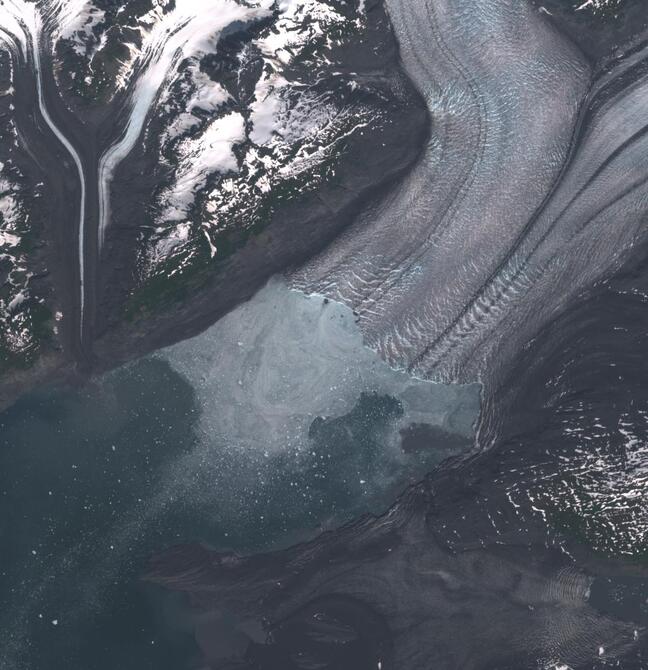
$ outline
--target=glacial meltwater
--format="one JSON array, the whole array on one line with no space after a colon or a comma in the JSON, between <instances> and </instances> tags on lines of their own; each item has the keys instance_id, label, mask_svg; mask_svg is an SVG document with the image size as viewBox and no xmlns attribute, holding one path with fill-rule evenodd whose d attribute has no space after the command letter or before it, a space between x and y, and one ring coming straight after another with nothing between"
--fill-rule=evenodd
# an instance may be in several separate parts
<instances>
[{"instance_id":1,"label":"glacial meltwater","mask_svg":"<svg viewBox=\"0 0 648 670\"><path fill-rule=\"evenodd\" d=\"M1 520L0 589L3 597L0 669L142 670L185 667L194 645L191 632L183 627L183 602L143 586L139 579L151 553L176 543L196 540L218 549L242 552L281 547L336 526L364 512L381 512L405 488L448 457L471 450L480 403L479 386L445 386L418 380L390 368L363 344L352 310L319 297L306 297L274 279L254 298L201 335L116 370L80 389L50 389L31 394L0 415L0 491L6 512Z\"/></svg>"}]
</instances>

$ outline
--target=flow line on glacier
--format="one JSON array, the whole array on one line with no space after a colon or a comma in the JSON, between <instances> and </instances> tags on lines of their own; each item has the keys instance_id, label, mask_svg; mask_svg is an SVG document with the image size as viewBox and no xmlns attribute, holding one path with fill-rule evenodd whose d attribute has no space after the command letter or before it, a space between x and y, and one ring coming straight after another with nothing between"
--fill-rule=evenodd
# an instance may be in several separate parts
<instances>
[{"instance_id":1,"label":"flow line on glacier","mask_svg":"<svg viewBox=\"0 0 648 670\"><path fill-rule=\"evenodd\" d=\"M40 55L36 39L32 38L32 56L34 60L38 94L39 108L42 116L50 129L63 145L73 159L78 173L81 192L79 213L78 238L79 273L80 291L79 335L81 343L83 341L85 317L85 220L86 198L86 181L80 156L71 143L55 124L48 111L44 99Z\"/></svg>"},{"instance_id":2,"label":"flow line on glacier","mask_svg":"<svg viewBox=\"0 0 648 670\"><path fill-rule=\"evenodd\" d=\"M79 285L79 338L83 341L85 318L85 221L86 199L86 183L80 156L66 136L58 127L49 113L44 98L40 51L39 47L42 31L42 21L39 10L36 5L22 0L9 0L5 2L0 2L0 20L5 24L0 26L0 32L6 36L5 40L14 51L17 59L20 55L19 42L23 46L25 59L31 53L36 81L39 111L46 124L72 158L77 170L81 190L78 225Z\"/></svg>"}]
</instances>

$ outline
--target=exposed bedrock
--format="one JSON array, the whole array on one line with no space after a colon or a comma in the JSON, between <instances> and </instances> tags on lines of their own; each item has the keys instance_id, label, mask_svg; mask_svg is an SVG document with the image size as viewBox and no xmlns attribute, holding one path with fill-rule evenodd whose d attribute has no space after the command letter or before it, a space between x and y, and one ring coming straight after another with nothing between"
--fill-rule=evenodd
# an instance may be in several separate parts
<instances>
[{"instance_id":1,"label":"exposed bedrock","mask_svg":"<svg viewBox=\"0 0 648 670\"><path fill-rule=\"evenodd\" d=\"M534 6L556 25L559 30L574 40L587 56L594 62L602 57L606 57L620 45L637 38L648 28L648 17L645 10L645 3L641 0L530 0Z\"/></svg>"},{"instance_id":2,"label":"exposed bedrock","mask_svg":"<svg viewBox=\"0 0 648 670\"><path fill-rule=\"evenodd\" d=\"M447 463L402 497L383 517L368 517L284 552L248 557L217 553L200 546L177 547L154 558L147 579L189 595L195 613L194 628L209 666L228 670L314 668L425 668L499 670L576 668L590 670L614 663L629 670L642 667L646 649L645 613L618 605L619 583L626 579L645 594L646 565L621 559L645 556L645 403L641 386L645 332L645 221L647 201L646 53L639 44L593 66L554 25L524 2L436 1L403 4L390 0L389 6L405 65L426 98L432 116L432 135L425 154L403 186L367 208L331 246L292 277L296 287L341 299L355 310L367 341L393 364L441 380L486 380L486 403L481 426L481 445L491 447L458 465Z\"/></svg>"},{"instance_id":3,"label":"exposed bedrock","mask_svg":"<svg viewBox=\"0 0 648 670\"><path fill-rule=\"evenodd\" d=\"M145 110L138 108L138 87L150 79L148 71L132 67L132 77L113 75L120 92L105 109L123 102L121 113L97 121L97 109L77 89L74 110L88 123L75 128L64 108L68 89L58 98L51 72L43 78L48 107L66 122L57 124L80 146L89 189L85 235L68 215L48 223L44 250L59 299L45 302L61 324L49 323L71 355L102 369L199 332L260 288L271 274L294 268L293 285L341 300L357 311L366 341L392 365L431 379L466 382L484 380L493 388L501 372L551 315L614 268L642 235L646 192L645 142L642 109L648 88L646 50L639 39L598 61L583 54L556 20L527 2L472 0L387 1L389 20L381 3L312 2L305 5L322 32L314 54L308 48L303 19L294 8L251 11L248 24L227 25L209 53L188 51L185 60L156 63L155 77L159 90ZM101 186L110 220L97 213L96 146L134 125L142 131ZM156 53L154 28L176 21L171 4L135 26L146 50ZM82 40L76 56L94 52ZM401 64L415 82L422 99L404 75ZM425 145L415 168L400 182ZM75 341L84 332L81 357ZM107 239L100 255L97 246L105 232ZM80 324L84 300L87 327ZM157 69L170 67L165 79ZM74 245L61 243L79 235Z\"/></svg>"}]
</instances>

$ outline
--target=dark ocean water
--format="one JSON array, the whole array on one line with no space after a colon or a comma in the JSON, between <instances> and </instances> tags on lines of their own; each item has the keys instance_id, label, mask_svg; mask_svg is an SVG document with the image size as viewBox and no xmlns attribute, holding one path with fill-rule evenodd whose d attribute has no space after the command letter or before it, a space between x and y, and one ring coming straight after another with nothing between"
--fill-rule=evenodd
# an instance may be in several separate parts
<instances>
[{"instance_id":1,"label":"dark ocean water","mask_svg":"<svg viewBox=\"0 0 648 670\"><path fill-rule=\"evenodd\" d=\"M176 667L191 646L191 638L179 631L161 638L158 624L165 614L138 584L138 574L147 555L160 541L172 542L185 533L200 532L200 520L188 518L180 509L170 511L167 518L148 520L147 502L155 495L161 466L191 448L194 405L190 387L164 363L144 361L89 390L44 392L24 399L0 417L2 441L1 489L3 498L1 574L4 607L2 626L3 668L59 668Z\"/></svg>"},{"instance_id":2,"label":"dark ocean water","mask_svg":"<svg viewBox=\"0 0 648 670\"><path fill-rule=\"evenodd\" d=\"M354 407L334 417L314 419L309 428L310 451L249 452L227 449L215 440L205 449L205 388L199 390L163 356L140 361L107 376L84 390L45 390L25 398L0 416L0 491L5 512L1 520L0 589L3 595L2 630L2 668L190 668L198 656L185 596L167 594L139 580L152 554L175 544L199 539L220 550L257 551L287 544L363 512L384 510L402 488L434 467L440 456L412 451L398 461L390 456L391 423L401 420L402 404L389 394L360 394ZM545 543L548 565L559 565L554 553L590 580L588 602L594 612L637 633L637 641L623 652L622 668L644 668L644 627L648 626L648 576L646 560L648 525L645 490L648 474L648 273L641 248L623 271L586 294L544 329L488 394L488 414L494 417L491 449L450 470L449 480L436 473L438 534L452 552L496 541L513 556L523 536ZM599 640L591 639L592 662L568 667L604 668L612 657L598 655ZM414 445L435 435L415 421L405 443ZM459 447L449 435L446 456ZM561 576L552 588L568 588ZM517 668L535 667L525 658Z\"/></svg>"},{"instance_id":3,"label":"dark ocean water","mask_svg":"<svg viewBox=\"0 0 648 670\"><path fill-rule=\"evenodd\" d=\"M273 670L303 667L296 658L344 669L383 667L402 669L392 655L392 648L414 668L417 658L433 659L438 668L468 667L495 670L597 670L610 667L638 670L648 667L648 508L645 503L648 474L648 252L638 245L618 272L574 300L539 332L485 391L485 409L479 437L486 450L433 471L421 488L402 498L382 521L345 528L304 549L296 548L229 569L190 547L159 557L153 579L181 592L191 592L201 600L200 610L222 617L221 594L238 594L242 608L230 605L243 622L254 611L273 620L266 643L252 636L246 658L231 666L213 657L215 667ZM294 569L300 576L280 594L268 590L266 603L251 604L274 580L290 580ZM365 634L361 624L374 620L388 632L378 638Z\"/></svg>"},{"instance_id":4,"label":"dark ocean water","mask_svg":"<svg viewBox=\"0 0 648 670\"><path fill-rule=\"evenodd\" d=\"M152 554L172 545L198 539L218 550L253 552L286 545L366 511L383 511L407 484L418 480L443 457L466 448L464 441L421 428L418 421L400 435L411 448L435 435L437 449L447 439L447 450L426 455L415 449L393 460L393 423L402 420L403 407L396 398L384 393L361 393L351 409L329 418L315 418L309 426L308 451L253 452L229 449L215 438L205 443L205 390L176 369L187 349L168 356L145 359L108 375L83 390L44 390L25 398L0 416L0 488L5 512L1 520L2 668L44 668L133 669L194 667L199 656L187 600L140 581ZM487 394L487 409L481 439L494 438L489 450L434 475L436 536L453 553L497 542L506 561L518 555L520 544L538 542L534 558L560 571L550 590L569 590L571 577L562 577L566 565L589 580L587 603L594 613L627 630L628 640L613 652L622 654L621 668L643 668L648 608L646 481L648 477L648 273L641 248L621 272L580 298L543 330ZM567 667L596 669L616 662L607 645L592 635L591 661ZM511 650L503 648L499 667L541 668L522 656L508 666ZM599 658L599 643L607 651Z\"/></svg>"},{"instance_id":5,"label":"dark ocean water","mask_svg":"<svg viewBox=\"0 0 648 670\"><path fill-rule=\"evenodd\" d=\"M204 335L104 376L86 388L44 390L31 394L0 415L0 492L4 512L0 520L0 592L5 606L0 614L0 668L134 670L192 667L197 652L184 597L171 595L140 581L150 557L162 549L193 539L218 549L247 553L288 545L367 512L382 512L407 485L415 482L444 457L470 450L478 400L477 386L458 393L448 386L449 401L427 414L418 410L422 401L431 402L445 387L414 382L378 363L372 373L372 354L362 347L352 322L345 326L346 309L272 286L257 304L253 301ZM299 328L313 317L321 329L314 345L324 356L322 392L311 393L299 406L300 381L275 379L273 370L291 371L293 346L317 368L316 358L306 350L314 329ZM284 324L294 306L292 337L274 336L270 318L259 319L259 333L249 321L260 309L272 312L273 299L283 308L276 324ZM355 356L363 358L362 386L353 386L354 372ZM330 386L338 373L347 393ZM421 420L444 421L445 429ZM286 422L271 423L278 413ZM416 441L422 430L429 439Z\"/></svg>"}]
</instances>

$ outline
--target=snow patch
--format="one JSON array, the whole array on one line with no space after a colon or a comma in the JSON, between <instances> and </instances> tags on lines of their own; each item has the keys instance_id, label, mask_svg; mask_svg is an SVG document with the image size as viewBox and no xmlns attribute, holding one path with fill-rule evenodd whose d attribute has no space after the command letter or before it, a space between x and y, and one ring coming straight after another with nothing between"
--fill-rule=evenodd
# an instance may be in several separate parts
<instances>
[{"instance_id":1,"label":"snow patch","mask_svg":"<svg viewBox=\"0 0 648 670\"><path fill-rule=\"evenodd\" d=\"M257 20L270 15L268 8L242 6L231 0L177 0L174 9L162 14L159 8L150 32L145 37L141 59L144 67L140 70L130 100L130 111L125 132L120 140L108 149L100 159L99 180L101 197L99 231L101 247L109 219L109 189L115 169L133 148L142 131L150 109L175 70L184 59L191 57L199 57L214 50L222 31L233 23Z\"/></svg>"},{"instance_id":2,"label":"snow patch","mask_svg":"<svg viewBox=\"0 0 648 670\"><path fill-rule=\"evenodd\" d=\"M94 28L102 24L105 19L105 11L94 6L89 0L70 0L60 4L60 10L57 18L58 28L56 35L59 39L66 39L72 41L75 52L80 55L86 54L89 40L93 35Z\"/></svg>"},{"instance_id":3,"label":"snow patch","mask_svg":"<svg viewBox=\"0 0 648 670\"><path fill-rule=\"evenodd\" d=\"M182 159L177 171L174 184L163 199L168 204L162 218L166 220L182 220L187 214L194 200L196 192L205 186L209 175L217 172L224 173L238 171L238 163L232 147L245 140L245 120L240 113L231 113L210 123L201 135L181 141L179 150Z\"/></svg>"},{"instance_id":4,"label":"snow patch","mask_svg":"<svg viewBox=\"0 0 648 670\"><path fill-rule=\"evenodd\" d=\"M196 62L189 69L189 81L186 85L187 88L191 87L193 93L185 106L185 110L173 120L162 137L162 146L185 134L200 124L200 118L194 113L198 110L208 113L214 113L231 98L229 94L219 83L213 81L203 72L199 68Z\"/></svg>"}]
</instances>

